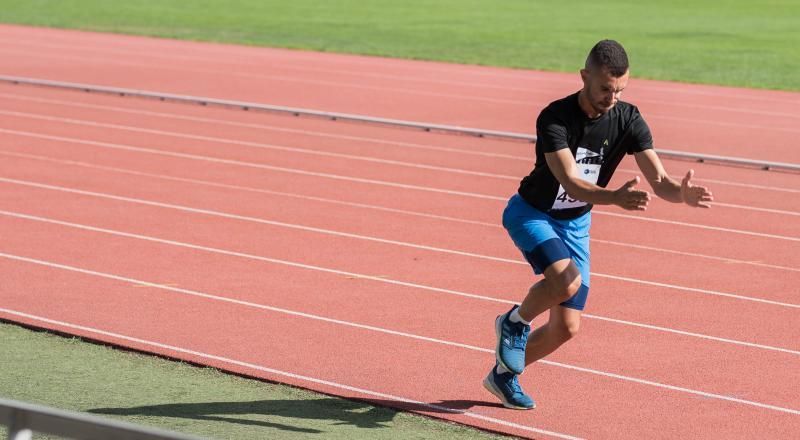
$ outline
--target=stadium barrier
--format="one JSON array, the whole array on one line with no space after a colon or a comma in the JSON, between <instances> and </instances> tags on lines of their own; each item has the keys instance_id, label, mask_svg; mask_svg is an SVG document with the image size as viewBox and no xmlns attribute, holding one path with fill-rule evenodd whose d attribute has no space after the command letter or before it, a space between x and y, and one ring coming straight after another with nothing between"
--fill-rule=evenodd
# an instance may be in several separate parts
<instances>
[{"instance_id":1,"label":"stadium barrier","mask_svg":"<svg viewBox=\"0 0 800 440\"><path fill-rule=\"evenodd\" d=\"M0 425L8 426L8 440L31 440L34 432L81 440L201 440L199 437L152 428L75 412L61 410L33 404L0 398Z\"/></svg>"},{"instance_id":2,"label":"stadium barrier","mask_svg":"<svg viewBox=\"0 0 800 440\"><path fill-rule=\"evenodd\" d=\"M365 115L331 112L247 102L158 92L47 80L41 79L0 75L0 81L13 84L56 88L81 91L91 93L110 94L125 97L135 97L208 106L212 106L287 114L299 117L304 116L336 120L401 127L426 131L528 142L536 142L536 136L530 134L490 130L422 122L374 117ZM658 154L663 157L706 163L713 163L771 170L800 172L800 164L766 161L744 158L678 151L658 148Z\"/></svg>"}]
</instances>

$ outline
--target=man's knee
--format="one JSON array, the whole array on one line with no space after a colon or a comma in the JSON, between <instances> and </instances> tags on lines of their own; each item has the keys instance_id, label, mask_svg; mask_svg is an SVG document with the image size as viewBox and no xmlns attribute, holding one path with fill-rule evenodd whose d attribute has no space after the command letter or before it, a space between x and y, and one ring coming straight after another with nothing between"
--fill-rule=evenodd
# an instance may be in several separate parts
<instances>
[{"instance_id":1,"label":"man's knee","mask_svg":"<svg viewBox=\"0 0 800 440\"><path fill-rule=\"evenodd\" d=\"M582 281L581 275L576 265L571 261L568 266L562 271L551 275L548 279L551 295L560 302L566 301L576 294L580 288Z\"/></svg>"},{"instance_id":2,"label":"man's knee","mask_svg":"<svg viewBox=\"0 0 800 440\"><path fill-rule=\"evenodd\" d=\"M558 338L562 343L567 341L577 336L580 326L580 322L578 321L559 322L554 330Z\"/></svg>"}]
</instances>

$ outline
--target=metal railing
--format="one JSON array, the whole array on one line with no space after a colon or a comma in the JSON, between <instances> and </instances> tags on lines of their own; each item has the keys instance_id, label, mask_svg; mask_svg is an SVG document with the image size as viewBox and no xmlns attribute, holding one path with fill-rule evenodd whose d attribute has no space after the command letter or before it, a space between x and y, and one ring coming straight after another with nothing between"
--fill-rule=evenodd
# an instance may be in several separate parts
<instances>
[{"instance_id":1,"label":"metal railing","mask_svg":"<svg viewBox=\"0 0 800 440\"><path fill-rule=\"evenodd\" d=\"M307 116L327 119L376 124L435 132L504 139L528 142L536 142L536 136L522 133L489 130L405 120L382 118L364 115L322 111L265 104L194 96L104 86L0 75L0 81L20 85L27 85L65 89L121 96L137 97L207 106L212 106L286 114L297 116ZM659 148L657 153L662 157L707 163L714 163L763 169L800 172L800 164L757 160L745 158L686 152Z\"/></svg>"},{"instance_id":2,"label":"metal railing","mask_svg":"<svg viewBox=\"0 0 800 440\"><path fill-rule=\"evenodd\" d=\"M0 425L8 426L8 440L31 440L33 432L54 435L62 437L81 440L202 440L199 437L136 425L130 423L107 419L96 416L46 407L38 405L0 398Z\"/></svg>"}]
</instances>

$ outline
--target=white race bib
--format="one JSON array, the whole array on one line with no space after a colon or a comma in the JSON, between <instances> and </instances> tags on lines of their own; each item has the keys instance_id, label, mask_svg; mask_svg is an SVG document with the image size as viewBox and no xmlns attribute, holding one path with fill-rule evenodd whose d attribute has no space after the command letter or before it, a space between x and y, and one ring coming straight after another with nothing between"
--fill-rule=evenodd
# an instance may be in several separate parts
<instances>
[{"instance_id":1,"label":"white race bib","mask_svg":"<svg viewBox=\"0 0 800 440\"><path fill-rule=\"evenodd\" d=\"M597 184L600 168L603 161L603 156L583 147L579 147L576 152L576 163L579 175L582 180L589 182L593 184ZM580 207L587 205L586 202L574 199L570 197L562 185L559 189L551 209L557 210Z\"/></svg>"}]
</instances>

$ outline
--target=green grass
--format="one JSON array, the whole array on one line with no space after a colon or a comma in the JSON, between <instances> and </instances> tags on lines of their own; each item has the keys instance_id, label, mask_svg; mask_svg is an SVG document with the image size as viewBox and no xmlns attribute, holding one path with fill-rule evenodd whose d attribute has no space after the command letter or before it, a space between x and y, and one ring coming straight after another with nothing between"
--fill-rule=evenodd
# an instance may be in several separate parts
<instances>
[{"instance_id":1,"label":"green grass","mask_svg":"<svg viewBox=\"0 0 800 440\"><path fill-rule=\"evenodd\" d=\"M455 0L128 0L121 2L105 0L0 0L0 22L83 29L155 36L398 57L573 72L579 68L589 48L600 38L613 38L622 42L629 51L634 75L649 78L800 91L800 3L796 0L776 0L757 2L742 0L603 1Z\"/></svg>"},{"instance_id":2,"label":"green grass","mask_svg":"<svg viewBox=\"0 0 800 440\"><path fill-rule=\"evenodd\" d=\"M358 438L381 439L480 439L505 438L462 426L348 400L313 393L303 390L225 374L216 370L124 351L35 331L0 322L0 396L69 410L87 412L141 424L213 438L238 439L349 439ZM6 439L6 432L0 424L0 439ZM48 438L37 434L36 439Z\"/></svg>"}]
</instances>

